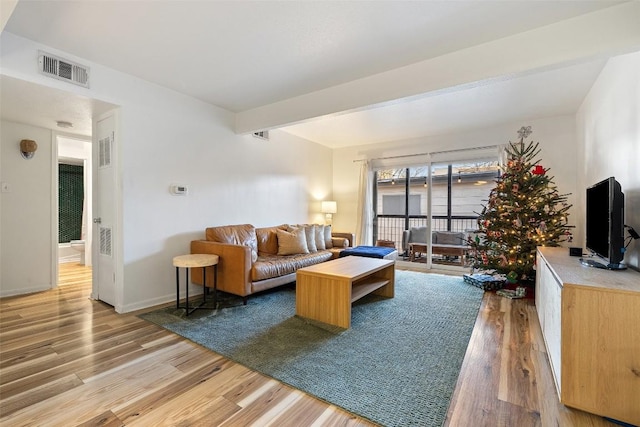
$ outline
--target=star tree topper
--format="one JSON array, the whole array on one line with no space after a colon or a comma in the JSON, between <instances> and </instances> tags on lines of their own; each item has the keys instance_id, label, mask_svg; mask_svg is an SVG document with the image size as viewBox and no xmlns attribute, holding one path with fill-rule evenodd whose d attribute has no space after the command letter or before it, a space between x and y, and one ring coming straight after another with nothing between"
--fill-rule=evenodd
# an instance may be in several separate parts
<instances>
[{"instance_id":1,"label":"star tree topper","mask_svg":"<svg viewBox=\"0 0 640 427\"><path fill-rule=\"evenodd\" d=\"M520 128L517 133L521 139L526 139L532 133L531 126L524 126Z\"/></svg>"}]
</instances>

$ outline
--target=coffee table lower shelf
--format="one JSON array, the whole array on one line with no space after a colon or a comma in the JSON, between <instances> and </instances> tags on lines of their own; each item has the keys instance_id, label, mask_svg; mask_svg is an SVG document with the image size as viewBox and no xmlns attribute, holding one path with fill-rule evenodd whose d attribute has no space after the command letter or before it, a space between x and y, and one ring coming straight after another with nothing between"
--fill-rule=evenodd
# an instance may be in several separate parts
<instances>
[{"instance_id":1,"label":"coffee table lower shelf","mask_svg":"<svg viewBox=\"0 0 640 427\"><path fill-rule=\"evenodd\" d=\"M351 303L352 303L384 286L389 285L390 281L386 279L382 279L372 278L361 283L357 283L353 284L352 289Z\"/></svg>"}]
</instances>

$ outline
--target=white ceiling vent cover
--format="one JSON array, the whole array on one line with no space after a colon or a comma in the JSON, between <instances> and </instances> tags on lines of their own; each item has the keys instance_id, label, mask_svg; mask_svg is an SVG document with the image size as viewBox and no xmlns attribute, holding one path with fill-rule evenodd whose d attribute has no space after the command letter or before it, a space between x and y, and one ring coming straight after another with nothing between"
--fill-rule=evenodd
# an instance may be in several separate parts
<instances>
[{"instance_id":1,"label":"white ceiling vent cover","mask_svg":"<svg viewBox=\"0 0 640 427\"><path fill-rule=\"evenodd\" d=\"M89 88L89 67L78 64L45 52L39 50L38 55L38 64L39 72L44 75L71 83L87 88Z\"/></svg>"}]
</instances>

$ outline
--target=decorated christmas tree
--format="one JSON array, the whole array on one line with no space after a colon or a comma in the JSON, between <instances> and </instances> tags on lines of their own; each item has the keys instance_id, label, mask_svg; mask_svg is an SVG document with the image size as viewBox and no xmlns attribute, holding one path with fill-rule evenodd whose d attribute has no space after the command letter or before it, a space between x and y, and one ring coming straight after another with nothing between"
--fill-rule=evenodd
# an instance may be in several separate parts
<instances>
[{"instance_id":1,"label":"decorated christmas tree","mask_svg":"<svg viewBox=\"0 0 640 427\"><path fill-rule=\"evenodd\" d=\"M478 233L470 243L472 250L470 254L475 269L503 274L512 282L532 283L535 277L535 267L536 246L559 246L560 242L571 239L570 227L567 223L568 210L571 206L567 204L567 194L560 194L547 171L536 159L540 151L539 144L532 141L525 143L525 139L532 133L530 126L521 128L518 132L521 141L515 143L511 142L506 148L507 162L501 169L501 173L496 182L496 187L489 193L489 198L478 219Z\"/></svg>"}]
</instances>

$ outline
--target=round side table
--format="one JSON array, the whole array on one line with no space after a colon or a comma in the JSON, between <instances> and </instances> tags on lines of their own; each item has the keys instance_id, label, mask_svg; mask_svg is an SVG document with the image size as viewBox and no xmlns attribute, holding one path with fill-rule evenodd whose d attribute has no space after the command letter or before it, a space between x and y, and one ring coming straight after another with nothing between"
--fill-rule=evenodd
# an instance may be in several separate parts
<instances>
[{"instance_id":1,"label":"round side table","mask_svg":"<svg viewBox=\"0 0 640 427\"><path fill-rule=\"evenodd\" d=\"M214 309L215 307L217 288L217 267L219 260L219 256L211 254L189 254L177 256L173 258L173 264L176 268L176 307L179 309L184 307L187 316L197 309L202 308ZM203 269L203 300L199 305L192 307L189 306L189 269L200 267ZM214 266L214 278L213 297L214 307L203 307L207 302L206 298L208 289L206 285L206 267ZM180 267L185 268L186 290L185 306L180 307L180 286L179 271Z\"/></svg>"}]
</instances>

